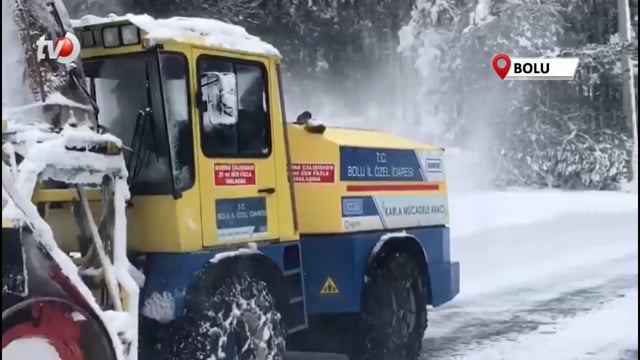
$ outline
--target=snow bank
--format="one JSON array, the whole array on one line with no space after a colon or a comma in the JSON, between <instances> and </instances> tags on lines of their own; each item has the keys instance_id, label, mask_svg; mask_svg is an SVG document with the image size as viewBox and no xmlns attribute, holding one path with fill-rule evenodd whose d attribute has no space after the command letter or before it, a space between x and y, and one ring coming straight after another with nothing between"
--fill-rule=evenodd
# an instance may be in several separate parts
<instances>
[{"instance_id":1,"label":"snow bank","mask_svg":"<svg viewBox=\"0 0 640 360\"><path fill-rule=\"evenodd\" d=\"M611 192L598 192L522 191L518 192L492 192L469 194L452 199L452 228L451 253L453 258L461 263L461 292L455 302L471 300L488 293L525 285L540 279L549 279L554 284L558 274L580 272L583 267L595 266L603 271L610 268L608 262L637 255L638 249L637 195Z\"/></svg>"},{"instance_id":2,"label":"snow bank","mask_svg":"<svg viewBox=\"0 0 640 360\"><path fill-rule=\"evenodd\" d=\"M192 41L195 37L202 40L206 46L217 47L246 52L280 56L278 50L272 45L255 36L249 34L243 27L213 19L176 17L165 19L155 19L148 15L138 15L128 14L123 16L110 15L104 18L91 15L85 16L78 20L71 21L74 27L88 26L120 21L128 21L134 24L147 33L147 38L160 41L165 40Z\"/></svg>"},{"instance_id":3,"label":"snow bank","mask_svg":"<svg viewBox=\"0 0 640 360\"><path fill-rule=\"evenodd\" d=\"M513 359L526 360L536 360L540 359L553 360L580 359L614 359L621 358L620 349L637 349L638 343L638 294L635 290L626 293L620 298L613 301L603 308L579 317L565 320L557 324L544 326L533 334L524 335L514 340L501 342L493 346L475 351L462 360L509 360Z\"/></svg>"},{"instance_id":4,"label":"snow bank","mask_svg":"<svg viewBox=\"0 0 640 360\"><path fill-rule=\"evenodd\" d=\"M565 192L567 191L545 190L537 191L516 189L511 191L491 191L473 192L450 195L450 213L451 235L454 240L460 237L495 228L532 223L550 220L566 215L582 213L587 214L607 214L638 211L638 195L620 192L588 191Z\"/></svg>"}]
</instances>

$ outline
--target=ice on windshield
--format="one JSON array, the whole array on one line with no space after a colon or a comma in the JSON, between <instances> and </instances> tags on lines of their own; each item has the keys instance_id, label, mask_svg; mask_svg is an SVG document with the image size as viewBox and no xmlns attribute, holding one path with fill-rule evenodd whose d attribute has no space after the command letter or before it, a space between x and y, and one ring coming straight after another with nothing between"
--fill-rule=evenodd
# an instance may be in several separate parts
<instances>
[{"instance_id":1,"label":"ice on windshield","mask_svg":"<svg viewBox=\"0 0 640 360\"><path fill-rule=\"evenodd\" d=\"M237 120L237 104L236 81L235 74L230 72L203 72L201 78L202 94L208 110L203 115L203 123L206 131L210 131L217 125L228 124L226 125L235 124Z\"/></svg>"}]
</instances>

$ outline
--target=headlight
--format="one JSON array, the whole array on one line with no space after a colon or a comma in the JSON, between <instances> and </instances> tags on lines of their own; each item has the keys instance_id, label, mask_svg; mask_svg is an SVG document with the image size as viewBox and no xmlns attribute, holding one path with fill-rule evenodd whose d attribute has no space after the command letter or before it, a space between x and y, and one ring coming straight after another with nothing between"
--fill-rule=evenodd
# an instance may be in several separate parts
<instances>
[{"instance_id":1,"label":"headlight","mask_svg":"<svg viewBox=\"0 0 640 360\"><path fill-rule=\"evenodd\" d=\"M139 35L138 27L132 24L128 24L130 25L125 25L121 27L122 40L122 44L125 45L131 45L139 43L140 40Z\"/></svg>"},{"instance_id":2,"label":"headlight","mask_svg":"<svg viewBox=\"0 0 640 360\"><path fill-rule=\"evenodd\" d=\"M105 48L116 47L120 45L120 38L119 27L106 27L102 29L103 47L104 45Z\"/></svg>"}]
</instances>

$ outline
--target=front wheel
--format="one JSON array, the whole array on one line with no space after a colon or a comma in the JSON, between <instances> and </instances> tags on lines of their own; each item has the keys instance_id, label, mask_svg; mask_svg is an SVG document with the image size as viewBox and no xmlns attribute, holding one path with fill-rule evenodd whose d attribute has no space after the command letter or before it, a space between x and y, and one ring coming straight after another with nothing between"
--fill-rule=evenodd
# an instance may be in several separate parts
<instances>
[{"instance_id":1,"label":"front wheel","mask_svg":"<svg viewBox=\"0 0 640 360\"><path fill-rule=\"evenodd\" d=\"M423 276L414 259L406 253L398 252L381 253L376 259L369 270L363 296L363 310L359 318L359 331L354 332L355 337L349 352L350 360L412 360L419 359L423 336L427 326L427 291L424 286Z\"/></svg>"},{"instance_id":2,"label":"front wheel","mask_svg":"<svg viewBox=\"0 0 640 360\"><path fill-rule=\"evenodd\" d=\"M276 309L274 299L266 283L246 274L235 274L224 279L208 281L206 277L198 280L199 283L187 299L187 313L181 324L182 329L178 329L177 338L174 344L172 359L188 360L197 359L263 360L283 360L285 345L285 326L281 315Z\"/></svg>"}]
</instances>

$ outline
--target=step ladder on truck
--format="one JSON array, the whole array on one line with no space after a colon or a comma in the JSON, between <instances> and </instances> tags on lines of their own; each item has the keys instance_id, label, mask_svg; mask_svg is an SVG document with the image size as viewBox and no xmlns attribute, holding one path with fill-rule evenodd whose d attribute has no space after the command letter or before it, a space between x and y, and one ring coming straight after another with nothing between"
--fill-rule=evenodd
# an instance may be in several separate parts
<instances>
[{"instance_id":1,"label":"step ladder on truck","mask_svg":"<svg viewBox=\"0 0 640 360\"><path fill-rule=\"evenodd\" d=\"M291 123L285 119L279 54L275 48L238 27L213 20L181 18L155 19L143 14L109 18L86 17L74 22L74 32L82 45L81 60L88 92L99 108L97 129L71 124L32 128L17 126L9 118L3 125L3 354L16 357L33 338L46 339L61 360L164 359L281 359L287 350L346 353L351 359L417 359L427 325L427 308L450 302L459 291L459 264L451 260L443 150L381 132L327 127L305 116Z\"/></svg>"}]
</instances>

